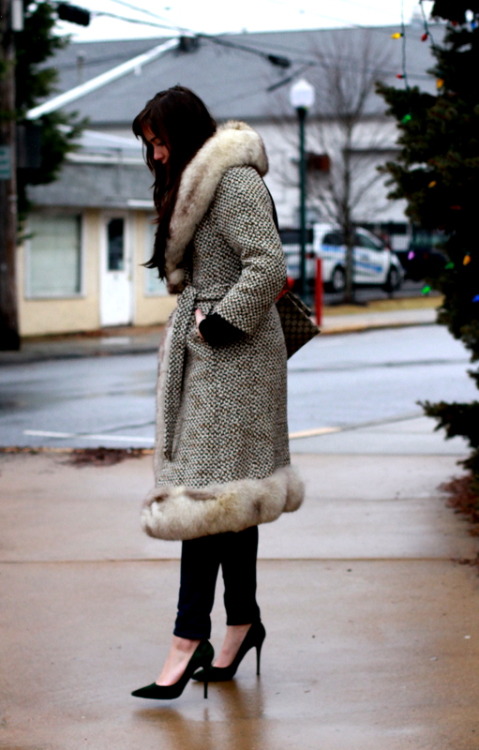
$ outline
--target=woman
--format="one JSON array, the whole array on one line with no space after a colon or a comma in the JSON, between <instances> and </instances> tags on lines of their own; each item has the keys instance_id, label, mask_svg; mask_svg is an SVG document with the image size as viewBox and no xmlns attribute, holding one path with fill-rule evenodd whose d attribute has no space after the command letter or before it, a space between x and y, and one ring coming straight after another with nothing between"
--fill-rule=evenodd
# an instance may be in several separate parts
<instances>
[{"instance_id":1,"label":"woman","mask_svg":"<svg viewBox=\"0 0 479 750\"><path fill-rule=\"evenodd\" d=\"M154 195L158 224L153 255L147 265L158 269L170 292L179 294L177 307L169 321L160 354L155 463L155 487L146 500L141 517L145 532L157 538L183 540L178 611L170 651L156 682L132 693L136 696L160 699L178 697L192 674L207 685L209 681L231 679L245 653L256 647L258 674L261 648L265 635L256 598L256 565L259 523L273 521L284 511L294 511L302 502L303 486L290 465L286 413L286 349L275 301L283 286L286 274L283 252L274 221L272 203L262 178L267 170L267 160L261 138L244 123L232 122L218 128L201 100L190 90L179 85L157 94L134 119L133 131L146 146L146 163L155 176ZM223 646L212 668L213 650L208 641L216 578L220 566L224 577L227 627Z\"/></svg>"}]
</instances>

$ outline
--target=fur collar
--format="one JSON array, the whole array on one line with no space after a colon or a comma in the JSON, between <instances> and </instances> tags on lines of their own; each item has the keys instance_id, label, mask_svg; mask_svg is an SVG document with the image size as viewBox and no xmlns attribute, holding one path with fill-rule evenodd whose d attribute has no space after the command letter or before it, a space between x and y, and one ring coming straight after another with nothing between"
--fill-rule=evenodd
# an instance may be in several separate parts
<instances>
[{"instance_id":1,"label":"fur collar","mask_svg":"<svg viewBox=\"0 0 479 750\"><path fill-rule=\"evenodd\" d=\"M236 166L253 166L262 177L268 170L267 157L261 137L244 122L230 121L218 128L214 135L208 139L184 170L175 206L170 224L170 231L165 253L165 268L170 292L180 291L184 277L184 272L181 266L185 249L193 237L197 227L211 204L214 194L223 175L229 169Z\"/></svg>"}]
</instances>

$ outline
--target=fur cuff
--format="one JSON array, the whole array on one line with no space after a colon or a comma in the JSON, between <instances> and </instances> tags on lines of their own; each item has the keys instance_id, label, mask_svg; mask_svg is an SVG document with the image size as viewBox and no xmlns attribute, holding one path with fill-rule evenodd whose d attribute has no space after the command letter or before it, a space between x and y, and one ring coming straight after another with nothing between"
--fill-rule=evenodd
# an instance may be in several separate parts
<instances>
[{"instance_id":1,"label":"fur cuff","mask_svg":"<svg viewBox=\"0 0 479 750\"><path fill-rule=\"evenodd\" d=\"M242 330L233 325L216 313L212 313L205 317L200 323L199 328L201 334L206 342L212 346L218 347L228 345L242 339L245 335Z\"/></svg>"},{"instance_id":2,"label":"fur cuff","mask_svg":"<svg viewBox=\"0 0 479 750\"><path fill-rule=\"evenodd\" d=\"M277 470L271 475L263 479L244 479L200 488L174 487L156 487L146 498L141 515L142 528L149 536L167 540L184 540L226 532L238 532L251 526L273 521L284 512L292 512L300 507L304 494L304 487L295 470L290 465Z\"/></svg>"}]
</instances>

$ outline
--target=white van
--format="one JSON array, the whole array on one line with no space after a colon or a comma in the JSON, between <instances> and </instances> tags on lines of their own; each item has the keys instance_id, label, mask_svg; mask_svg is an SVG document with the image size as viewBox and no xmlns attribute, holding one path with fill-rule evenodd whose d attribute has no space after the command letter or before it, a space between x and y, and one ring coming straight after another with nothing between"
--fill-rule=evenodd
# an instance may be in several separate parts
<instances>
[{"instance_id":1,"label":"white van","mask_svg":"<svg viewBox=\"0 0 479 750\"><path fill-rule=\"evenodd\" d=\"M367 230L362 228L355 228L355 242L353 252L353 285L374 285L381 286L387 291L393 291L399 289L402 283L404 276L403 268L398 257L384 242ZM334 292L344 292L346 277L345 265L346 259L346 251L343 234L339 227L335 227L329 224L315 224L314 229L314 251L316 256L322 260L322 276L325 287Z\"/></svg>"}]
</instances>

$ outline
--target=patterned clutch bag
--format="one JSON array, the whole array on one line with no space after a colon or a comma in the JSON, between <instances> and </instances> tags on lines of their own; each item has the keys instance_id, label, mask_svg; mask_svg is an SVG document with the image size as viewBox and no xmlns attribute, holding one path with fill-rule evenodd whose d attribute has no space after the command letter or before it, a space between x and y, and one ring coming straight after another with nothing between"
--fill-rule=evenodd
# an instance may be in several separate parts
<instances>
[{"instance_id":1,"label":"patterned clutch bag","mask_svg":"<svg viewBox=\"0 0 479 750\"><path fill-rule=\"evenodd\" d=\"M276 306L280 317L286 344L288 359L303 346L320 333L320 330L311 319L311 310L304 304L302 300L290 291L285 291L276 302Z\"/></svg>"}]
</instances>

